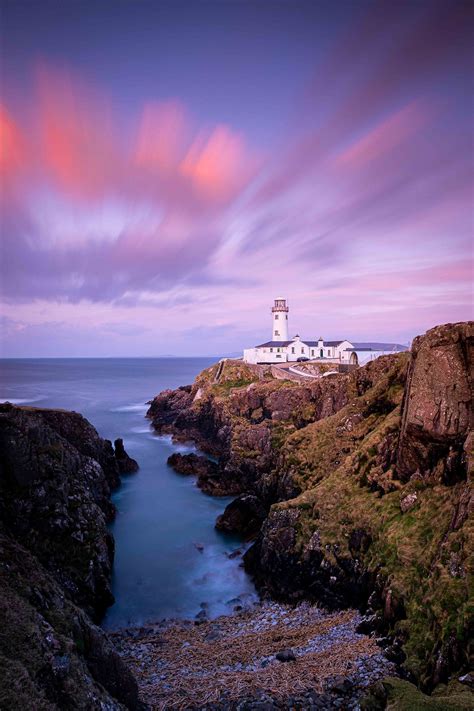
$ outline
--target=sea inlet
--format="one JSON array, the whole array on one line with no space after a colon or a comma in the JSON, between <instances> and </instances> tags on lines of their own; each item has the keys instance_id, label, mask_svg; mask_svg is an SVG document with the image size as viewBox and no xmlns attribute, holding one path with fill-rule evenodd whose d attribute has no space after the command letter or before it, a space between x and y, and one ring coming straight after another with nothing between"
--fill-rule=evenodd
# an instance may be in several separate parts
<instances>
[{"instance_id":1,"label":"sea inlet","mask_svg":"<svg viewBox=\"0 0 474 711\"><path fill-rule=\"evenodd\" d=\"M140 465L139 472L124 477L121 486L112 496L118 514L111 526L116 548L112 585L116 602L108 611L102 624L107 630L140 625L166 618L194 618L204 607L209 618L232 611L234 598L256 598L254 587L241 566L241 557L228 557L241 547L241 541L214 530L214 521L231 499L206 496L197 488L194 479L176 474L167 464L167 457L175 451L193 451L193 445L174 444L169 436L156 436L146 418L147 402L162 390L190 383L202 369L212 364L213 359L197 358L82 358L78 359L33 359L3 360L0 378L0 401L42 407L70 409L82 413L96 428L101 436L112 440L122 436L127 451Z\"/></svg>"}]
</instances>

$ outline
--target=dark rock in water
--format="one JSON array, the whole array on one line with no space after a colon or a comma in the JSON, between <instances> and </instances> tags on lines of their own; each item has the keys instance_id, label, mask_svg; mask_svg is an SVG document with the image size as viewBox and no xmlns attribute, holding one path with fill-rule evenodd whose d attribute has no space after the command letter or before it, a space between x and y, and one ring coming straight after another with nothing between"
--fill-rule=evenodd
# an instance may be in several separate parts
<instances>
[{"instance_id":1,"label":"dark rock in water","mask_svg":"<svg viewBox=\"0 0 474 711\"><path fill-rule=\"evenodd\" d=\"M193 475L198 476L201 474L208 472L209 464L210 464L212 468L212 464L206 457L192 453L183 455L177 451L168 457L167 463L178 473L185 475Z\"/></svg>"},{"instance_id":2,"label":"dark rock in water","mask_svg":"<svg viewBox=\"0 0 474 711\"><path fill-rule=\"evenodd\" d=\"M260 529L261 525L267 514L267 509L262 503L259 498L251 494L242 494L229 504L223 513L217 518L215 526L218 530L230 533L236 533L248 538L256 535Z\"/></svg>"},{"instance_id":3,"label":"dark rock in water","mask_svg":"<svg viewBox=\"0 0 474 711\"><path fill-rule=\"evenodd\" d=\"M227 557L232 560L242 555L242 551L239 549L237 549L229 553Z\"/></svg>"},{"instance_id":4,"label":"dark rock in water","mask_svg":"<svg viewBox=\"0 0 474 711\"><path fill-rule=\"evenodd\" d=\"M131 473L136 472L139 468L137 461L130 457L125 450L122 438L117 438L114 443L115 456L120 474Z\"/></svg>"},{"instance_id":5,"label":"dark rock in water","mask_svg":"<svg viewBox=\"0 0 474 711\"><path fill-rule=\"evenodd\" d=\"M281 662L287 662L296 661L296 657L293 651L291 650L284 650L282 651L277 653L275 656L276 659Z\"/></svg>"},{"instance_id":6,"label":"dark rock in water","mask_svg":"<svg viewBox=\"0 0 474 711\"><path fill-rule=\"evenodd\" d=\"M180 453L174 453L168 458L167 462L176 472L186 475L193 475L197 477L197 483L198 487L208 494L217 496L226 495L228 490L223 483L219 473L219 467L217 463L209 459L205 456L192 453L184 455Z\"/></svg>"},{"instance_id":7,"label":"dark rock in water","mask_svg":"<svg viewBox=\"0 0 474 711\"><path fill-rule=\"evenodd\" d=\"M458 681L461 683L466 685L474 689L474 673L468 673L459 677Z\"/></svg>"},{"instance_id":8,"label":"dark rock in water","mask_svg":"<svg viewBox=\"0 0 474 711\"><path fill-rule=\"evenodd\" d=\"M194 543L195 548L201 553L204 551L204 545L201 543L195 542L197 543Z\"/></svg>"}]
</instances>

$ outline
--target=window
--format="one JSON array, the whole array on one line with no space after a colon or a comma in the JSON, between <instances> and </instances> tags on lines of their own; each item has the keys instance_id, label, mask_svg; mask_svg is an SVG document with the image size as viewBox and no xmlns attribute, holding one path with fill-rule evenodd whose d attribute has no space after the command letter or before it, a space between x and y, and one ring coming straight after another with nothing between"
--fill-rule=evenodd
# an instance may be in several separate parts
<instances>
[{"instance_id":1,"label":"window","mask_svg":"<svg viewBox=\"0 0 474 711\"><path fill-rule=\"evenodd\" d=\"M311 351L311 355L314 356L315 354L315 352L313 348Z\"/></svg>"},{"instance_id":2,"label":"window","mask_svg":"<svg viewBox=\"0 0 474 711\"><path fill-rule=\"evenodd\" d=\"M286 320L288 320L288 315L285 316Z\"/></svg>"},{"instance_id":3,"label":"window","mask_svg":"<svg viewBox=\"0 0 474 711\"><path fill-rule=\"evenodd\" d=\"M280 352L280 348L277 348L277 352L279 353Z\"/></svg>"},{"instance_id":4,"label":"window","mask_svg":"<svg viewBox=\"0 0 474 711\"><path fill-rule=\"evenodd\" d=\"M301 348L301 353L304 353L304 347Z\"/></svg>"},{"instance_id":5,"label":"window","mask_svg":"<svg viewBox=\"0 0 474 711\"><path fill-rule=\"evenodd\" d=\"M275 330L274 333L275 336L279 336L280 335L278 330Z\"/></svg>"},{"instance_id":6,"label":"window","mask_svg":"<svg viewBox=\"0 0 474 711\"><path fill-rule=\"evenodd\" d=\"M329 348L327 353L328 357L330 356L330 352Z\"/></svg>"},{"instance_id":7,"label":"window","mask_svg":"<svg viewBox=\"0 0 474 711\"><path fill-rule=\"evenodd\" d=\"M323 349L320 349L320 358L323 358Z\"/></svg>"},{"instance_id":8,"label":"window","mask_svg":"<svg viewBox=\"0 0 474 711\"><path fill-rule=\"evenodd\" d=\"M275 314L275 320L279 319L279 315L277 314Z\"/></svg>"},{"instance_id":9,"label":"window","mask_svg":"<svg viewBox=\"0 0 474 711\"><path fill-rule=\"evenodd\" d=\"M273 353L273 348L270 348L270 353Z\"/></svg>"},{"instance_id":10,"label":"window","mask_svg":"<svg viewBox=\"0 0 474 711\"><path fill-rule=\"evenodd\" d=\"M295 347L292 347L291 350L292 354L295 354Z\"/></svg>"}]
</instances>

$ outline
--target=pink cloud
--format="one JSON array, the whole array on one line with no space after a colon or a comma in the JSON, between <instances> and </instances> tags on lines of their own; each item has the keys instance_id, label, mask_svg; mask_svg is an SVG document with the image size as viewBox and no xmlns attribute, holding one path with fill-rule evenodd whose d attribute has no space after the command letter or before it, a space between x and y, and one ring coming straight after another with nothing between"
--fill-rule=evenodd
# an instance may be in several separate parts
<instances>
[{"instance_id":1,"label":"pink cloud","mask_svg":"<svg viewBox=\"0 0 474 711\"><path fill-rule=\"evenodd\" d=\"M175 100L166 102L150 102L144 106L137 135L134 158L137 165L167 172L175 171L176 167L183 158L191 129L185 108L180 102Z\"/></svg>"},{"instance_id":2,"label":"pink cloud","mask_svg":"<svg viewBox=\"0 0 474 711\"><path fill-rule=\"evenodd\" d=\"M362 170L373 161L380 160L412 138L414 134L427 124L430 118L430 114L426 108L422 107L420 102L416 101L402 108L379 123L362 137L353 142L349 147L338 154L334 159L335 167L341 171L352 170Z\"/></svg>"},{"instance_id":3,"label":"pink cloud","mask_svg":"<svg viewBox=\"0 0 474 711\"><path fill-rule=\"evenodd\" d=\"M21 129L18 124L5 106L0 105L0 174L4 179L12 176L22 169L24 165L26 157L26 141Z\"/></svg>"},{"instance_id":4,"label":"pink cloud","mask_svg":"<svg viewBox=\"0 0 474 711\"><path fill-rule=\"evenodd\" d=\"M227 199L238 192L248 180L253 171L254 161L249 153L243 137L226 126L218 125L207 135L201 134L195 139L180 166L181 173L190 179L197 193L208 199L219 201Z\"/></svg>"},{"instance_id":5,"label":"pink cloud","mask_svg":"<svg viewBox=\"0 0 474 711\"><path fill-rule=\"evenodd\" d=\"M43 168L49 169L61 188L74 195L88 198L99 197L113 185L123 165L122 155L112 127L113 123L110 107L106 98L83 84L77 77L64 70L57 70L48 65L40 64L37 68L38 104L41 143L39 147L39 159Z\"/></svg>"}]
</instances>

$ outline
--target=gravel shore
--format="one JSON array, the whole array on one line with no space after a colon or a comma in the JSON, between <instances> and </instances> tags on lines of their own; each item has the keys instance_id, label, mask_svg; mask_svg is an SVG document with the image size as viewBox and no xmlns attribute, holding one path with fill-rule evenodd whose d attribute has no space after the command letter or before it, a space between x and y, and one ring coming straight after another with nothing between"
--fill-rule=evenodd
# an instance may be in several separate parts
<instances>
[{"instance_id":1,"label":"gravel shore","mask_svg":"<svg viewBox=\"0 0 474 711\"><path fill-rule=\"evenodd\" d=\"M288 709L358 709L360 698L369 685L382 678L396 673L394 665L385 658L375 640L355 632L361 616L353 609L331 614L305 603L292 607L275 603L263 602L228 616L207 620L204 612L197 621L176 620L166 621L145 627L122 630L111 635L120 653L137 677L142 700L152 709Z\"/></svg>"}]
</instances>

